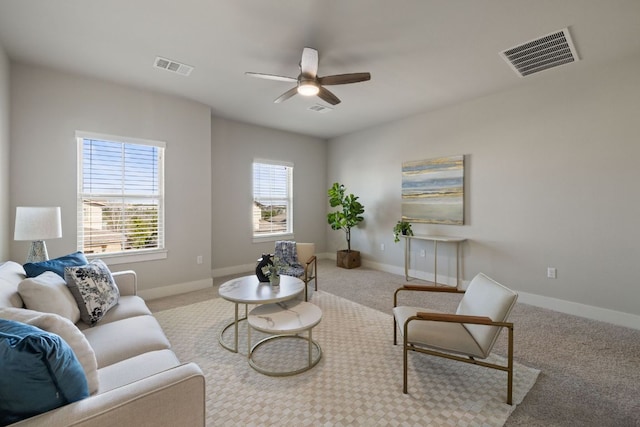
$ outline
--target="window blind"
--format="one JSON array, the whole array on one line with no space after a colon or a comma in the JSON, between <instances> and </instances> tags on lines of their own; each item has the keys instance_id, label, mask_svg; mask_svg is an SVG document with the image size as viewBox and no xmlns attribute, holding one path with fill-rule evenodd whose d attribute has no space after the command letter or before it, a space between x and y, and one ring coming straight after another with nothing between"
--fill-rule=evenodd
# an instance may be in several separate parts
<instances>
[{"instance_id":1,"label":"window blind","mask_svg":"<svg viewBox=\"0 0 640 427\"><path fill-rule=\"evenodd\" d=\"M253 237L257 237L293 233L292 214L292 187L293 165L289 163L276 162L264 160L256 160L253 164Z\"/></svg>"},{"instance_id":2,"label":"window blind","mask_svg":"<svg viewBox=\"0 0 640 427\"><path fill-rule=\"evenodd\" d=\"M160 142L146 141L140 143L123 140L111 140L89 136L80 136L78 140L79 159L78 212L78 249L86 253L123 253L164 248L164 215L163 174L164 144Z\"/></svg>"}]
</instances>

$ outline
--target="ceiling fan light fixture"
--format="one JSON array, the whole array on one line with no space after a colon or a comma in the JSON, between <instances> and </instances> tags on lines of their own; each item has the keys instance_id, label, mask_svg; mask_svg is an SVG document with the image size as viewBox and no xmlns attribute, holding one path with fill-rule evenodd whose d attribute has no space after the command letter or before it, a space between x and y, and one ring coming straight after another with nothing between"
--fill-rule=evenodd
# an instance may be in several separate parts
<instances>
[{"instance_id":1,"label":"ceiling fan light fixture","mask_svg":"<svg viewBox=\"0 0 640 427\"><path fill-rule=\"evenodd\" d=\"M297 88L297 92L302 95L305 96L314 96L318 94L319 92L319 88L317 84L315 82L311 81L301 81L298 86Z\"/></svg>"}]
</instances>

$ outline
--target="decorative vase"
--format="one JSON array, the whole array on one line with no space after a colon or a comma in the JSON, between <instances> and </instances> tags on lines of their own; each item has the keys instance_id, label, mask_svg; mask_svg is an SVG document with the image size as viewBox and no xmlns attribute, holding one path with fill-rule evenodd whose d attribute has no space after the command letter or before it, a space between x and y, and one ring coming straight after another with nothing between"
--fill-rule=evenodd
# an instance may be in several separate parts
<instances>
[{"instance_id":1,"label":"decorative vase","mask_svg":"<svg viewBox=\"0 0 640 427\"><path fill-rule=\"evenodd\" d=\"M273 274L269 277L270 285L273 287L279 287L280 283L280 275L274 274Z\"/></svg>"},{"instance_id":2,"label":"decorative vase","mask_svg":"<svg viewBox=\"0 0 640 427\"><path fill-rule=\"evenodd\" d=\"M257 279L258 277L259 282L269 282L269 278L265 275L262 268L268 265L273 265L273 260L271 254L262 254L261 258L257 260L256 273Z\"/></svg>"}]
</instances>

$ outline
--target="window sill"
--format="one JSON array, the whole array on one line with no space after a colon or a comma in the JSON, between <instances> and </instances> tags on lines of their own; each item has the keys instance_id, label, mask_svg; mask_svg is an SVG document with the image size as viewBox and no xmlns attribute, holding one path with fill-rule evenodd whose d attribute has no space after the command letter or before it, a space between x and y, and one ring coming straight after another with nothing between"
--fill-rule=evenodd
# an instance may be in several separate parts
<instances>
[{"instance_id":1,"label":"window sill","mask_svg":"<svg viewBox=\"0 0 640 427\"><path fill-rule=\"evenodd\" d=\"M113 265L131 263L167 259L168 250L154 250L152 251L144 251L128 253L119 253L115 254L101 253L85 254L88 260L99 259L103 260L108 265Z\"/></svg>"},{"instance_id":2,"label":"window sill","mask_svg":"<svg viewBox=\"0 0 640 427\"><path fill-rule=\"evenodd\" d=\"M294 234L292 233L285 233L281 234L276 234L265 236L253 237L253 243L274 242L280 240L294 240Z\"/></svg>"}]
</instances>

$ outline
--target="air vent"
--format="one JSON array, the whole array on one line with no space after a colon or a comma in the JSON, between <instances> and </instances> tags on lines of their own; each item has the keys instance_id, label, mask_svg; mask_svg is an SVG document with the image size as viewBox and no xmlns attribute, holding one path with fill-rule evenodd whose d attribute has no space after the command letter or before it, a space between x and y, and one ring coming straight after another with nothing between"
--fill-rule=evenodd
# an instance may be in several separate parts
<instances>
[{"instance_id":1,"label":"air vent","mask_svg":"<svg viewBox=\"0 0 640 427\"><path fill-rule=\"evenodd\" d=\"M326 113L331 111L334 109L318 104L316 104L309 107L308 106L308 110L314 111L320 113Z\"/></svg>"},{"instance_id":2,"label":"air vent","mask_svg":"<svg viewBox=\"0 0 640 427\"><path fill-rule=\"evenodd\" d=\"M194 68L188 65L180 63L179 62L161 57L156 57L154 64L154 67L162 69L179 74L185 76L189 76Z\"/></svg>"},{"instance_id":3,"label":"air vent","mask_svg":"<svg viewBox=\"0 0 640 427\"><path fill-rule=\"evenodd\" d=\"M572 42L568 28L555 32L535 40L525 43L502 52L501 55L518 75L522 77L548 69L579 60L578 54Z\"/></svg>"}]
</instances>

